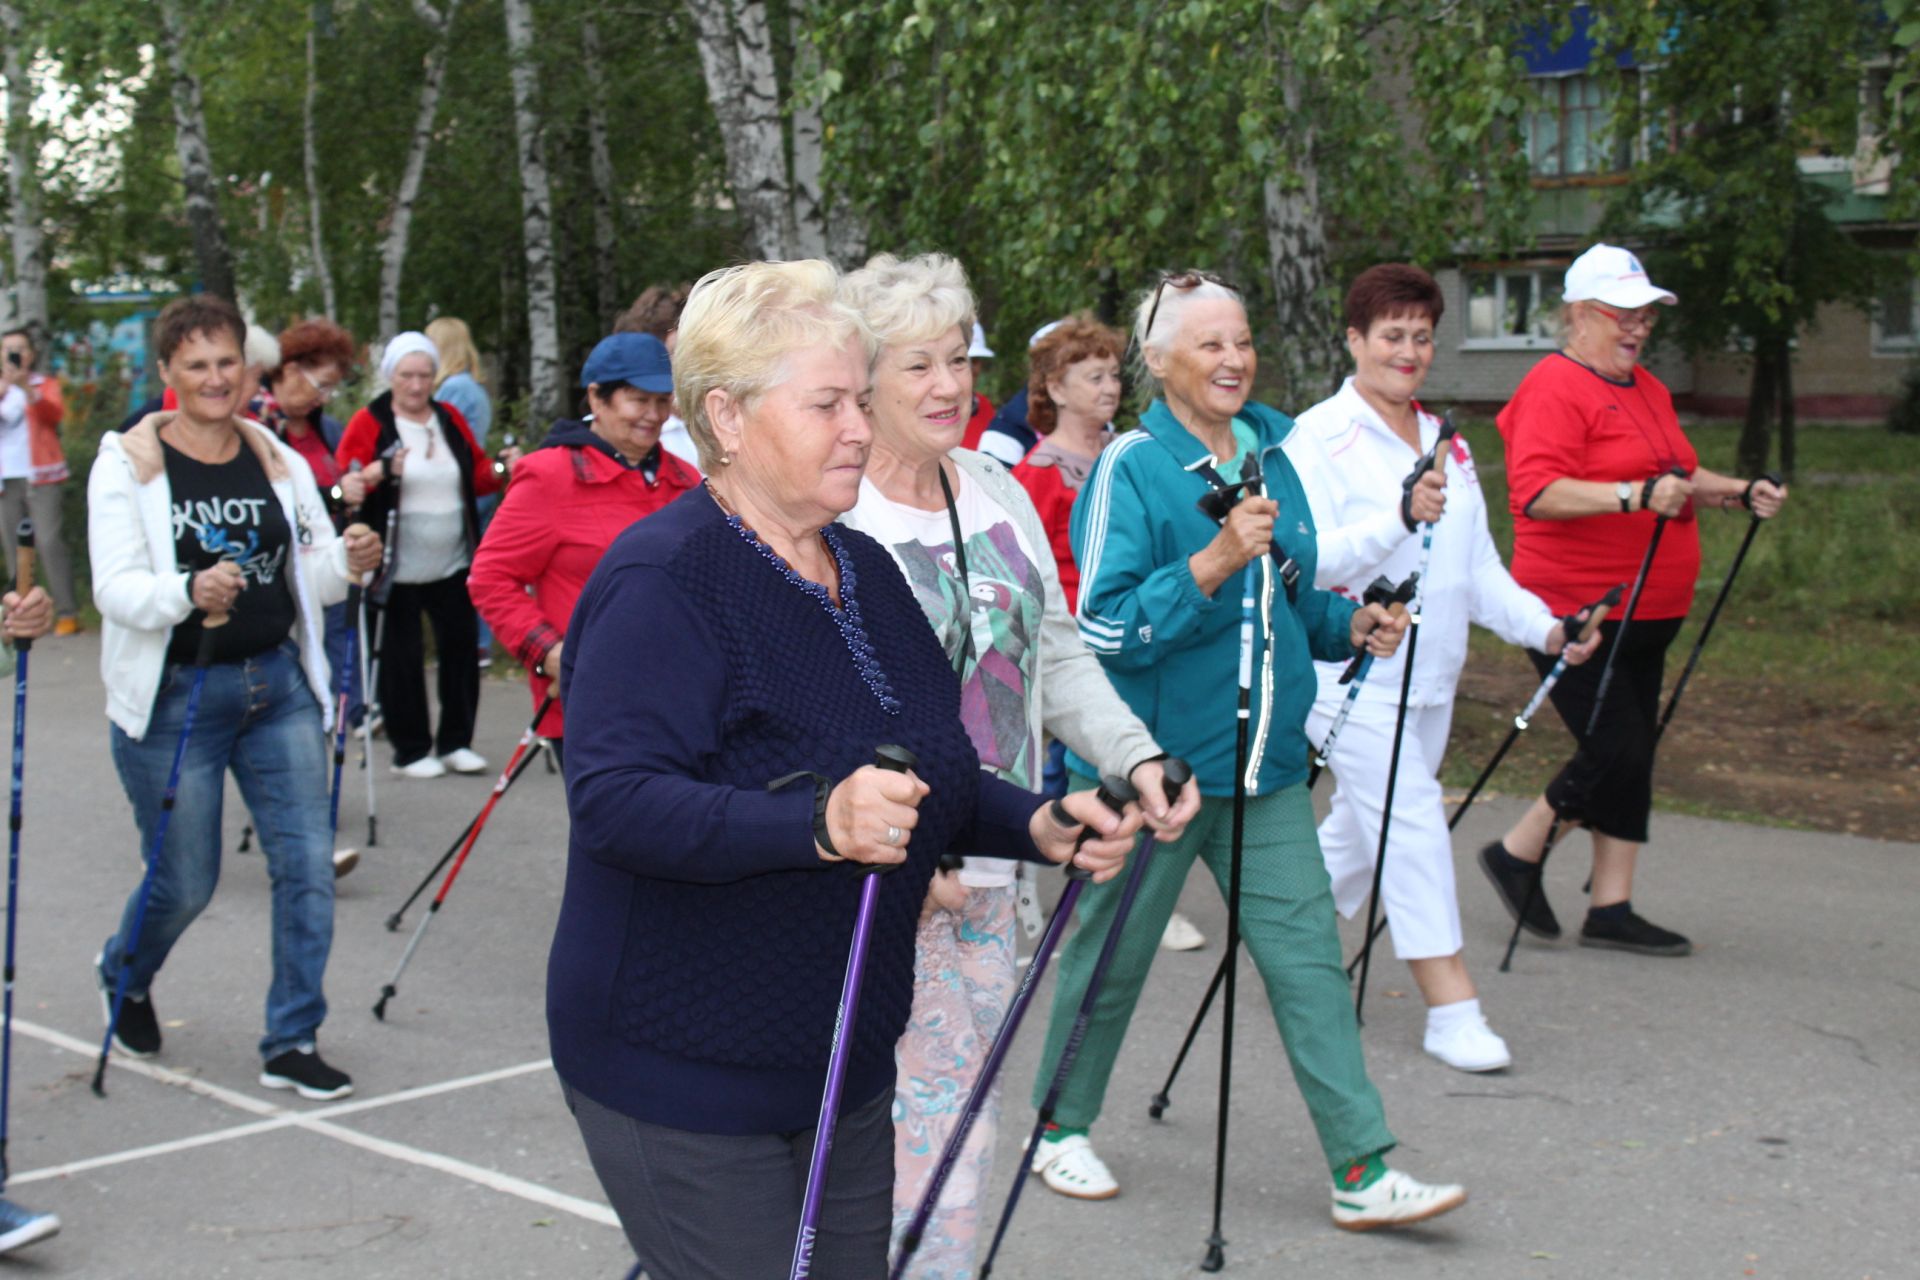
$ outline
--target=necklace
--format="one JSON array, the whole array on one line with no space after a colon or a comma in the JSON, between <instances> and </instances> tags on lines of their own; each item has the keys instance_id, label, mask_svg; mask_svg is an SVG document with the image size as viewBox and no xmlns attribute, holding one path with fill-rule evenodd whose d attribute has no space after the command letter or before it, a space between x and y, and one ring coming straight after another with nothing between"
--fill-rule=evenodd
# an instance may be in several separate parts
<instances>
[{"instance_id":1,"label":"necklace","mask_svg":"<svg viewBox=\"0 0 1920 1280\"><path fill-rule=\"evenodd\" d=\"M779 571L788 582L815 600L834 624L848 650L859 676L889 715L899 715L903 705L894 692L865 629L857 595L857 574L837 533L831 524L820 529L820 538L833 557L839 576L842 605L836 606L828 589L798 573L789 562L758 536L728 504L710 482L703 482L731 529Z\"/></svg>"}]
</instances>

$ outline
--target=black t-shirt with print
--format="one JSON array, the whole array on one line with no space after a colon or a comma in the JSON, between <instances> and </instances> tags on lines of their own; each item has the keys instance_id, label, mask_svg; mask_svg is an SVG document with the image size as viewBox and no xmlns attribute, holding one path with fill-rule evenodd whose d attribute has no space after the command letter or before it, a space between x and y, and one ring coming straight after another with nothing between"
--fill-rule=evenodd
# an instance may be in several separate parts
<instances>
[{"instance_id":1,"label":"black t-shirt with print","mask_svg":"<svg viewBox=\"0 0 1920 1280\"><path fill-rule=\"evenodd\" d=\"M297 616L287 577L292 546L291 528L258 458L243 441L235 458L215 465L195 461L163 441L178 569L196 573L225 559L240 566L246 580L226 625L215 629L211 660L222 662L240 661L265 652L289 638ZM168 662L192 664L197 658L205 614L198 610L172 629L167 655Z\"/></svg>"}]
</instances>

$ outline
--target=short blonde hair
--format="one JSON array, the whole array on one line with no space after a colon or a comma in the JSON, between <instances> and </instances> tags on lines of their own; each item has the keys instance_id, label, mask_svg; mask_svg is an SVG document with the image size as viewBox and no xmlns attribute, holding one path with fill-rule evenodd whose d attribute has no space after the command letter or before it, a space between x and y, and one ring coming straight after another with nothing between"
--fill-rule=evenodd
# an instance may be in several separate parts
<instances>
[{"instance_id":1,"label":"short blonde hair","mask_svg":"<svg viewBox=\"0 0 1920 1280\"><path fill-rule=\"evenodd\" d=\"M968 334L976 318L975 302L963 265L948 255L932 253L905 259L883 253L870 258L865 266L847 275L843 283L843 299L861 313L877 344L884 346L928 341L945 335L957 327Z\"/></svg>"},{"instance_id":2,"label":"short blonde hair","mask_svg":"<svg viewBox=\"0 0 1920 1280\"><path fill-rule=\"evenodd\" d=\"M782 380L788 357L801 350L818 347L839 348L858 337L870 359L874 344L859 314L840 300L841 277L830 263L818 259L787 262L754 261L710 272L696 283L681 315L673 358L675 405L697 447L701 469L710 473L720 466L723 453L704 406L709 392L720 389L747 406Z\"/></svg>"},{"instance_id":3,"label":"short blonde hair","mask_svg":"<svg viewBox=\"0 0 1920 1280\"><path fill-rule=\"evenodd\" d=\"M484 387L486 377L468 325L462 320L454 317L440 317L430 322L425 329L426 334L435 344L440 356L435 385L435 391L451 376L465 372Z\"/></svg>"},{"instance_id":4,"label":"short blonde hair","mask_svg":"<svg viewBox=\"0 0 1920 1280\"><path fill-rule=\"evenodd\" d=\"M1133 338L1134 356L1131 370L1143 396L1150 401L1162 393L1161 383L1148 366L1145 353L1150 349L1164 353L1180 329L1183 313L1192 302L1214 299L1231 300L1245 307L1244 297L1233 286L1202 276L1197 284L1184 288L1158 282L1140 296L1134 309ZM1178 278L1185 273L1173 273L1169 278Z\"/></svg>"}]
</instances>

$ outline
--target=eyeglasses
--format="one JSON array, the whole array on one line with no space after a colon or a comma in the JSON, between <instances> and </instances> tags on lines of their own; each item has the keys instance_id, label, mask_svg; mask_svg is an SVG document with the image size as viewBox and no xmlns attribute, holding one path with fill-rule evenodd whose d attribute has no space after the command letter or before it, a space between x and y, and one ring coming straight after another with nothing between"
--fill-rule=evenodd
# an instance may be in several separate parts
<instances>
[{"instance_id":1,"label":"eyeglasses","mask_svg":"<svg viewBox=\"0 0 1920 1280\"><path fill-rule=\"evenodd\" d=\"M1185 272L1163 275L1155 291L1145 328L1142 332L1142 341L1150 337L1164 291L1169 287L1182 290L1195 288L1204 282L1218 285L1236 294L1238 290L1222 277L1203 271L1190 270Z\"/></svg>"},{"instance_id":2,"label":"eyeglasses","mask_svg":"<svg viewBox=\"0 0 1920 1280\"><path fill-rule=\"evenodd\" d=\"M1651 332L1660 319L1657 310L1651 306L1631 311L1622 311L1597 302L1591 303L1593 308L1609 318L1624 332L1642 331Z\"/></svg>"},{"instance_id":3,"label":"eyeglasses","mask_svg":"<svg viewBox=\"0 0 1920 1280\"><path fill-rule=\"evenodd\" d=\"M339 389L339 383L321 383L306 366L295 364L321 402L329 401Z\"/></svg>"}]
</instances>

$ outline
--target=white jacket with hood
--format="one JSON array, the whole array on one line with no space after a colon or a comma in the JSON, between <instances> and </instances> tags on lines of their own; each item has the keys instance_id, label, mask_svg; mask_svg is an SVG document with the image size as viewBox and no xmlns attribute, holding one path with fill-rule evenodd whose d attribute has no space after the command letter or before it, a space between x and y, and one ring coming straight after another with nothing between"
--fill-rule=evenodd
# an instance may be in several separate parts
<instances>
[{"instance_id":1,"label":"white jacket with hood","mask_svg":"<svg viewBox=\"0 0 1920 1280\"><path fill-rule=\"evenodd\" d=\"M109 719L135 740L144 738L163 673L171 629L191 615L190 574L177 568L169 487L159 431L173 416L172 412L153 413L124 433L107 433L100 444L88 484L88 534L94 598L103 618L102 670ZM282 508L294 541L290 583L296 614L294 632L306 678L330 730L334 708L323 638L324 608L345 598L350 585L345 552L305 461L260 424L237 417L233 424L258 459Z\"/></svg>"}]
</instances>

